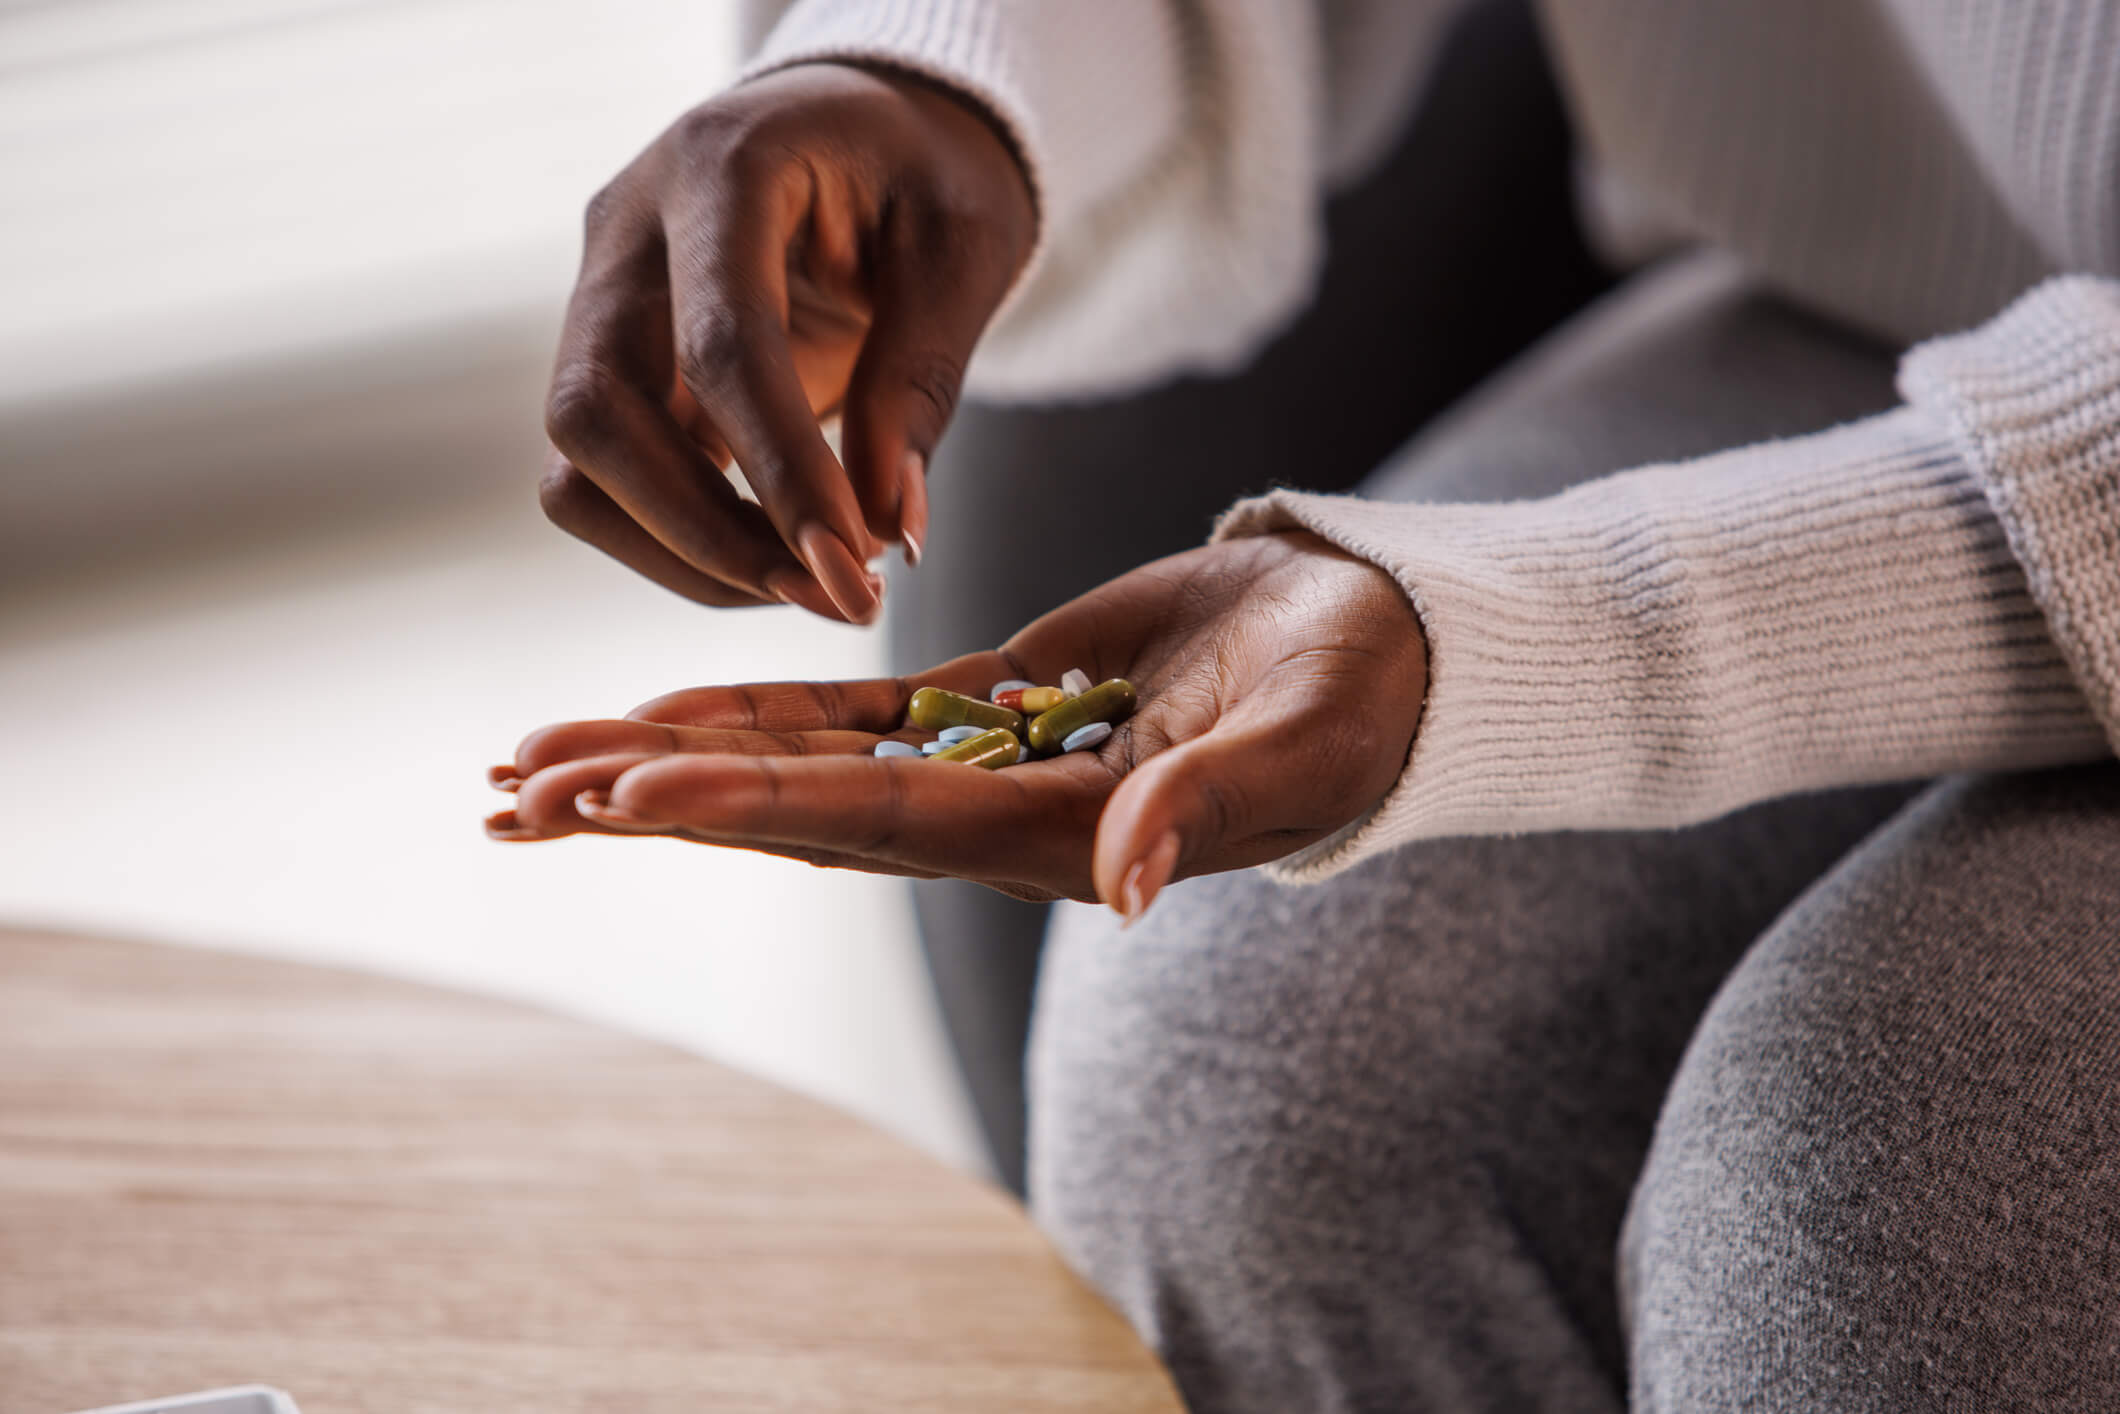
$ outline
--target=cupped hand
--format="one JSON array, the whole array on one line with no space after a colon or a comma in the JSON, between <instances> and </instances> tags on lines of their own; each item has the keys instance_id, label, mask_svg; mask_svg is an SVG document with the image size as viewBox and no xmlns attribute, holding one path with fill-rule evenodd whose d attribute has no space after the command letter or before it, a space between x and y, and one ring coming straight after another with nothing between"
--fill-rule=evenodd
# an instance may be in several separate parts
<instances>
[{"instance_id":1,"label":"cupped hand","mask_svg":"<svg viewBox=\"0 0 2120 1414\"><path fill-rule=\"evenodd\" d=\"M672 590L709 605L791 602L832 618L869 623L880 606L881 582L865 564L895 541L916 561L926 529L925 464L952 411L971 349L1029 254L1036 220L1024 170L991 124L965 101L916 79L826 64L793 67L739 86L683 116L590 202L582 263L546 405L551 451L541 497L551 520ZM841 414L843 467L824 439L819 419ZM723 472L734 459L756 500L744 500Z\"/></svg>"},{"instance_id":2,"label":"cupped hand","mask_svg":"<svg viewBox=\"0 0 2120 1414\"><path fill-rule=\"evenodd\" d=\"M660 834L884 873L972 878L1023 898L1100 898L1134 918L1171 879L1267 862L1330 835L1380 801L1405 765L1425 693L1426 652L1415 614L1386 574L1306 533L1284 533L1219 543L1146 565L1042 617L995 651L972 654L910 679L704 687L662 696L622 719L561 724L531 734L493 781L518 793L514 808L489 818L488 831L505 840L549 839L580 832ZM931 683L979 696L1008 677L1055 683L1068 668L1134 682L1140 706L1101 747L999 770L871 754L881 737L915 738L902 724L912 690Z\"/></svg>"}]
</instances>

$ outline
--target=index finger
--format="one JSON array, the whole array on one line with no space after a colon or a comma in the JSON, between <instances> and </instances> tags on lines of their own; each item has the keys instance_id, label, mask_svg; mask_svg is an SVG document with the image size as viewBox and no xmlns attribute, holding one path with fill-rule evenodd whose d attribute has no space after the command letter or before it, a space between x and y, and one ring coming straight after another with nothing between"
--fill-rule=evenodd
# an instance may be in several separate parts
<instances>
[{"instance_id":1,"label":"index finger","mask_svg":"<svg viewBox=\"0 0 2120 1414\"><path fill-rule=\"evenodd\" d=\"M677 373L729 449L780 535L850 620L869 623L880 609L880 581L865 568L869 532L851 483L827 444L795 367L789 340L788 251L814 201L813 176L805 164L785 164L770 148L764 156L737 154L729 181L681 185L665 215Z\"/></svg>"},{"instance_id":2,"label":"index finger","mask_svg":"<svg viewBox=\"0 0 2120 1414\"><path fill-rule=\"evenodd\" d=\"M794 572L794 563L759 509L744 502L706 452L677 424L663 400L673 374L666 270L660 240L644 229L604 225L593 231L585 247L583 272L570 301L547 406L547 430L555 447L616 506L686 565L759 599L772 600L774 571Z\"/></svg>"}]
</instances>

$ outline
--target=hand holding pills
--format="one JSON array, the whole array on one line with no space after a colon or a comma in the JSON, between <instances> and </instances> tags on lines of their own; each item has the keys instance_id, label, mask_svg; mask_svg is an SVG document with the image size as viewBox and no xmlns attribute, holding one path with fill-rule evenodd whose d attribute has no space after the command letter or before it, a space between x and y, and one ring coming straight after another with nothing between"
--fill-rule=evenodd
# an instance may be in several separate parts
<instances>
[{"instance_id":1,"label":"hand holding pills","mask_svg":"<svg viewBox=\"0 0 2120 1414\"><path fill-rule=\"evenodd\" d=\"M531 734L492 778L517 800L487 822L497 839L529 841L585 832L662 834L882 873L965 876L1022 897L1100 898L1131 919L1173 878L1264 863L1331 834L1379 801L1403 768L1426 692L1426 652L1416 616L1390 577L1309 534L1284 533L1209 545L1135 570L1040 618L998 650L965 656L912 679L704 687L657 698L623 719L566 723ZM982 729L944 752L968 752L1001 731L1011 760L995 769L918 757L919 743L957 724ZM1031 719L989 700L991 692L1058 685L1077 668L1092 685ZM1130 716L1091 695L1127 690L1136 698ZM1059 753L1014 765L1017 743ZM1057 719L1075 701L1088 702L1081 722ZM1100 724L1110 735L1085 743L1077 733ZM908 721L916 697L929 723Z\"/></svg>"}]
</instances>

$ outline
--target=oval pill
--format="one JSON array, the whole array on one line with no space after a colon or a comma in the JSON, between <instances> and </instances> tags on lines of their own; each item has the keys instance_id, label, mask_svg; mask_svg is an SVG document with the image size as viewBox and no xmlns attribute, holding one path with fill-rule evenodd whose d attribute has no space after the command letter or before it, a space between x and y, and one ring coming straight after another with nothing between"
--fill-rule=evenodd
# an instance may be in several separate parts
<instances>
[{"instance_id":1,"label":"oval pill","mask_svg":"<svg viewBox=\"0 0 2120 1414\"><path fill-rule=\"evenodd\" d=\"M1032 749L1042 753L1060 751L1066 739L1082 728L1093 723L1112 723L1122 720L1134 710L1137 698L1134 686L1124 679L1114 678L1097 685L1033 719L1028 729L1028 740Z\"/></svg>"},{"instance_id":2,"label":"oval pill","mask_svg":"<svg viewBox=\"0 0 2120 1414\"><path fill-rule=\"evenodd\" d=\"M1016 711L943 689L930 686L915 691L909 703L908 716L913 725L938 732L951 727L970 725L985 729L1006 729L1013 735L1024 731L1024 717Z\"/></svg>"},{"instance_id":3,"label":"oval pill","mask_svg":"<svg viewBox=\"0 0 2120 1414\"><path fill-rule=\"evenodd\" d=\"M969 739L946 747L935 754L935 760L965 763L991 770L1016 764L1022 755L1020 743L1014 734L1003 728L996 728Z\"/></svg>"},{"instance_id":4,"label":"oval pill","mask_svg":"<svg viewBox=\"0 0 2120 1414\"><path fill-rule=\"evenodd\" d=\"M994 684L990 691L989 700L998 702L1002 693L1009 691L1019 691L1036 685L1025 680L1011 679Z\"/></svg>"},{"instance_id":5,"label":"oval pill","mask_svg":"<svg viewBox=\"0 0 2120 1414\"><path fill-rule=\"evenodd\" d=\"M1092 722L1065 737L1060 748L1064 753L1094 748L1112 735L1113 728L1109 722Z\"/></svg>"},{"instance_id":6,"label":"oval pill","mask_svg":"<svg viewBox=\"0 0 2120 1414\"><path fill-rule=\"evenodd\" d=\"M938 740L921 744L919 751L922 756L934 756L947 749L952 744Z\"/></svg>"},{"instance_id":7,"label":"oval pill","mask_svg":"<svg viewBox=\"0 0 2120 1414\"><path fill-rule=\"evenodd\" d=\"M1066 697L1071 698L1082 695L1090 690L1092 685L1088 675L1079 669L1069 669L1061 679L1061 688Z\"/></svg>"},{"instance_id":8,"label":"oval pill","mask_svg":"<svg viewBox=\"0 0 2120 1414\"><path fill-rule=\"evenodd\" d=\"M875 756L883 758L898 757L919 757L922 753L920 749L911 743L893 739L886 739L877 743L873 752Z\"/></svg>"},{"instance_id":9,"label":"oval pill","mask_svg":"<svg viewBox=\"0 0 2120 1414\"><path fill-rule=\"evenodd\" d=\"M952 744L969 739L978 735L987 728L970 725L963 725L944 729L939 733L938 740L945 744Z\"/></svg>"}]
</instances>

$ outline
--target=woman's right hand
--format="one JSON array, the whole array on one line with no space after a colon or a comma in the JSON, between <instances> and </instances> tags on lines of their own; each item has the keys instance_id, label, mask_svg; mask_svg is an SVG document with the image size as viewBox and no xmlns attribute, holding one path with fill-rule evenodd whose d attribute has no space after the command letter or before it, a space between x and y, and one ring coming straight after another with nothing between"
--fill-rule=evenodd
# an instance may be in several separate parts
<instances>
[{"instance_id":1,"label":"woman's right hand","mask_svg":"<svg viewBox=\"0 0 2120 1414\"><path fill-rule=\"evenodd\" d=\"M569 308L545 416L553 449L541 493L553 522L677 593L714 606L791 602L828 617L867 624L880 610L881 581L865 563L894 541L916 562L926 530L925 464L952 411L972 347L1029 255L1036 221L1028 179L999 132L970 103L913 77L819 63L785 69L734 88L680 118L589 203L582 272ZM825 442L818 420L841 414L844 467ZM733 457L758 501L745 502L722 473Z\"/></svg>"}]
</instances>

